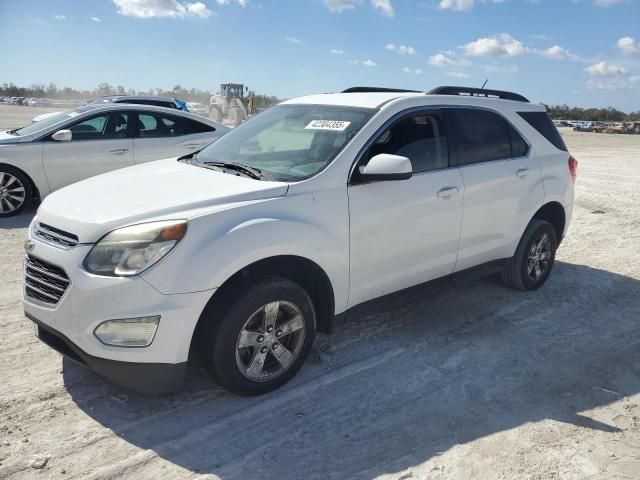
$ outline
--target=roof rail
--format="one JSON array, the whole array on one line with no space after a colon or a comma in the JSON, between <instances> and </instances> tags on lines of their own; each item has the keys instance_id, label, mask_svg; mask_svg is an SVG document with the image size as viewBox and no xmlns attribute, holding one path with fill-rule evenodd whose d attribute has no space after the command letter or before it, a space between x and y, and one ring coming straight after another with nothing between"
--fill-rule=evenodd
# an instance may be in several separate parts
<instances>
[{"instance_id":1,"label":"roof rail","mask_svg":"<svg viewBox=\"0 0 640 480\"><path fill-rule=\"evenodd\" d=\"M340 93L369 93L373 92L380 93L423 93L425 92L414 90L398 89L394 88L376 87L352 87L344 90Z\"/></svg>"},{"instance_id":2,"label":"roof rail","mask_svg":"<svg viewBox=\"0 0 640 480\"><path fill-rule=\"evenodd\" d=\"M528 99L521 95L516 93L506 91L486 89L468 87L450 86L441 86L435 88L428 92L428 94L435 95L451 95L470 96L503 99L529 103Z\"/></svg>"}]
</instances>

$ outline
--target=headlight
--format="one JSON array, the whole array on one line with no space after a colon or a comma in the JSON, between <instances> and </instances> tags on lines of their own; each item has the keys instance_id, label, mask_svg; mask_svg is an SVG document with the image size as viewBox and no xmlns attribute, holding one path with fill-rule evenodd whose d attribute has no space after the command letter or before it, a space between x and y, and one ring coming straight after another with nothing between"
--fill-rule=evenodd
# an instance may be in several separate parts
<instances>
[{"instance_id":1,"label":"headlight","mask_svg":"<svg viewBox=\"0 0 640 480\"><path fill-rule=\"evenodd\" d=\"M134 225L115 230L99 240L86 257L83 263L85 269L90 273L107 276L130 276L139 274L158 262L171 251L184 236L187 229L187 220L173 221L163 221Z\"/></svg>"},{"instance_id":2,"label":"headlight","mask_svg":"<svg viewBox=\"0 0 640 480\"><path fill-rule=\"evenodd\" d=\"M102 344L111 346L126 347L147 347L152 343L160 320L160 316L154 316L150 317L145 317L115 320L109 320L102 323L95 328L94 334Z\"/></svg>"}]
</instances>

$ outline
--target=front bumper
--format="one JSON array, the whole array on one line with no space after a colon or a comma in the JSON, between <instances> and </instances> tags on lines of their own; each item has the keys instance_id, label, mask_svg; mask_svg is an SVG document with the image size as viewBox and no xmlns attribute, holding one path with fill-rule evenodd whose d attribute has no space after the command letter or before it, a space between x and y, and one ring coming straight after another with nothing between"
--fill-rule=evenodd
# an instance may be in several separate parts
<instances>
[{"instance_id":1,"label":"front bumper","mask_svg":"<svg viewBox=\"0 0 640 480\"><path fill-rule=\"evenodd\" d=\"M78 364L91 370L107 380L130 390L147 395L157 395L171 393L180 390L183 384L187 361L176 364L164 363L140 363L117 361L93 356L86 353L61 333L41 322L30 314L24 314L36 324L36 334L41 341Z\"/></svg>"},{"instance_id":2,"label":"front bumper","mask_svg":"<svg viewBox=\"0 0 640 480\"><path fill-rule=\"evenodd\" d=\"M29 234L29 240L34 244L28 256L45 261L65 271L70 285L56 304L45 304L23 293L24 313L38 325L39 336L44 342L114 382L134 390L150 393L158 393L171 390L181 382L173 377L181 377L188 359L193 334L199 318L214 290L180 294L162 294L140 276L122 278L116 277L103 277L90 274L83 269L82 261L92 246L83 244L65 249L40 241ZM143 317L160 315L160 321L153 342L147 347L117 347L104 345L93 334L96 327L106 320ZM159 386L146 388L147 382Z\"/></svg>"}]
</instances>

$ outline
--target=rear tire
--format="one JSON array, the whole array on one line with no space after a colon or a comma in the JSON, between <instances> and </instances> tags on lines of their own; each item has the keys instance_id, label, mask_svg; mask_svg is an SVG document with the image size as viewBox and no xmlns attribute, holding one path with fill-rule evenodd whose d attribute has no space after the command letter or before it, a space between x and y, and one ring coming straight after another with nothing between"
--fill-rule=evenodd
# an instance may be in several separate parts
<instances>
[{"instance_id":1,"label":"rear tire","mask_svg":"<svg viewBox=\"0 0 640 480\"><path fill-rule=\"evenodd\" d=\"M30 182L26 175L17 169L7 165L2 165L0 168L0 218L14 216L19 214L31 203L33 195L33 190Z\"/></svg>"},{"instance_id":2,"label":"rear tire","mask_svg":"<svg viewBox=\"0 0 640 480\"><path fill-rule=\"evenodd\" d=\"M519 290L528 291L540 288L545 282L553 268L557 246L557 239L555 230L549 222L533 218L527 227L521 239L514 256L501 274L502 281L507 285Z\"/></svg>"},{"instance_id":3,"label":"rear tire","mask_svg":"<svg viewBox=\"0 0 640 480\"><path fill-rule=\"evenodd\" d=\"M284 278L265 276L239 283L212 307L203 320L207 322L201 333L201 351L203 363L208 372L224 387L234 393L246 396L263 394L276 389L288 382L302 366L308 356L315 337L315 311L311 298L300 286Z\"/></svg>"}]
</instances>

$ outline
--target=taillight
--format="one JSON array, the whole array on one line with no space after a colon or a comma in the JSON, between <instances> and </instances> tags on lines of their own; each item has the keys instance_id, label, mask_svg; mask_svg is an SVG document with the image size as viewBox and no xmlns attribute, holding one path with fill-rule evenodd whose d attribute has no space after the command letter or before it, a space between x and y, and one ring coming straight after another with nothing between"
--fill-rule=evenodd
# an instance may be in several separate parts
<instances>
[{"instance_id":1,"label":"taillight","mask_svg":"<svg viewBox=\"0 0 640 480\"><path fill-rule=\"evenodd\" d=\"M577 175L578 161L572 156L570 156L568 160L568 165L572 180L575 183Z\"/></svg>"}]
</instances>

